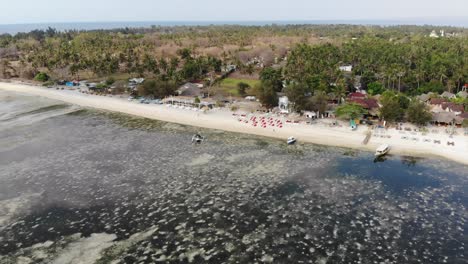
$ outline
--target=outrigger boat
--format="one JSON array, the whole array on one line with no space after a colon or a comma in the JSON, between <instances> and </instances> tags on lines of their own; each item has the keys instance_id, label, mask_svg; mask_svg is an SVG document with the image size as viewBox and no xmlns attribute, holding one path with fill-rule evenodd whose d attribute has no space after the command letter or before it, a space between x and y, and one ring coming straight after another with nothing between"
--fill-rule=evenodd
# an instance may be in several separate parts
<instances>
[{"instance_id":1,"label":"outrigger boat","mask_svg":"<svg viewBox=\"0 0 468 264\"><path fill-rule=\"evenodd\" d=\"M386 144L384 144L380 146L376 149L375 156L376 157L380 157L386 155L389 151L390 150L390 146Z\"/></svg>"},{"instance_id":2,"label":"outrigger boat","mask_svg":"<svg viewBox=\"0 0 468 264\"><path fill-rule=\"evenodd\" d=\"M350 120L350 127L352 131L353 131L357 130L357 126L355 120Z\"/></svg>"},{"instance_id":3,"label":"outrigger boat","mask_svg":"<svg viewBox=\"0 0 468 264\"><path fill-rule=\"evenodd\" d=\"M290 145L292 145L296 143L298 141L293 137L289 137L287 140L287 144Z\"/></svg>"},{"instance_id":4,"label":"outrigger boat","mask_svg":"<svg viewBox=\"0 0 468 264\"><path fill-rule=\"evenodd\" d=\"M203 142L205 138L199 134L194 134L196 135L193 135L192 139L192 143L201 143Z\"/></svg>"}]
</instances>

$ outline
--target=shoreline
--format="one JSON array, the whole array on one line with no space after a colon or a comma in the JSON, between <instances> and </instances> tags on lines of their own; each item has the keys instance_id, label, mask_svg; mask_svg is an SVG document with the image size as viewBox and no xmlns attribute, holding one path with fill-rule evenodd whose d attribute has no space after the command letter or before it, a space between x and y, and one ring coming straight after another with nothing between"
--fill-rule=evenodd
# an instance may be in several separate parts
<instances>
[{"instance_id":1,"label":"shoreline","mask_svg":"<svg viewBox=\"0 0 468 264\"><path fill-rule=\"evenodd\" d=\"M149 105L132 102L116 97L90 95L68 90L58 90L12 81L14 82L0 82L0 90L21 93L49 98L84 107L106 110L173 123L226 131L281 139L286 140L289 136L294 136L301 142L330 146L341 147L374 152L378 146L385 143L391 146L390 154L426 157L434 156L440 157L468 165L468 136L456 135L451 139L445 134L430 134L426 136L419 135L409 135L409 137L417 137L419 141L404 140L400 131L393 129L384 130L386 135L391 136L391 138L376 137L372 136L367 145L362 144L368 129L361 125L357 131L352 131L347 127L329 127L324 124L315 124L311 125L301 124L284 124L283 128L273 127L263 128L240 122L233 116L231 111L224 109L213 110L206 113L183 109L168 107L164 105ZM431 142L422 142L422 138L428 138L440 140L442 144L438 145ZM447 141L454 141L456 146L446 146ZM285 119L277 117L275 119Z\"/></svg>"}]
</instances>

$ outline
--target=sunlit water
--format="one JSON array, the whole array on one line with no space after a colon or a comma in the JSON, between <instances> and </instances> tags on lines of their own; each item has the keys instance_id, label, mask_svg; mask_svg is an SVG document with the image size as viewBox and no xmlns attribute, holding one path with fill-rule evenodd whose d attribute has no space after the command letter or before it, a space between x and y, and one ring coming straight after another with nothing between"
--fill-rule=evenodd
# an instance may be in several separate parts
<instances>
[{"instance_id":1,"label":"sunlit water","mask_svg":"<svg viewBox=\"0 0 468 264\"><path fill-rule=\"evenodd\" d=\"M78 110L72 106L49 100L0 92L0 263L169 263L466 263L468 184L467 166L443 160L390 156L383 162L374 163L372 153L302 144L289 147L284 142L257 137L189 127L93 110ZM201 132L208 139L202 145L191 145L190 140L194 132Z\"/></svg>"}]
</instances>

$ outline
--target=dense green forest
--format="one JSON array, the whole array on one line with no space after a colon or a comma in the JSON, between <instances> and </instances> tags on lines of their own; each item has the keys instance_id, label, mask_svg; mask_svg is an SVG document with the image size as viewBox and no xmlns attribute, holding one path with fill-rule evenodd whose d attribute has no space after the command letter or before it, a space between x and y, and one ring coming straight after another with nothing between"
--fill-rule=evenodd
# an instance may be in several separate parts
<instances>
[{"instance_id":1,"label":"dense green forest","mask_svg":"<svg viewBox=\"0 0 468 264\"><path fill-rule=\"evenodd\" d=\"M339 69L339 65L348 64L354 66L352 74L361 76L360 83L366 90L371 83L375 86L379 84L385 88L415 94L426 92L441 92L445 89L451 92L460 90L468 76L468 43L466 38L445 38L441 39L425 38L416 38L403 41L391 41L374 37L366 37L340 45L325 44L321 45L313 45L301 44L292 49L284 73L287 79L312 87L325 89L332 83L338 84L345 82L344 75Z\"/></svg>"},{"instance_id":2,"label":"dense green forest","mask_svg":"<svg viewBox=\"0 0 468 264\"><path fill-rule=\"evenodd\" d=\"M104 78L108 76L138 76L176 82L195 80L221 73L226 65L235 64L243 74L260 76L278 91L283 89L281 81L301 91L314 93L315 91L334 92L340 94L357 86L367 89L372 93L380 93L386 89L403 92L413 95L425 92L459 91L468 80L468 30L463 28L420 26L396 26L390 27L338 25L294 25L286 26L273 25L269 26L236 26L160 27L90 31L86 32L75 31L59 32L52 28L13 35L0 35L0 78L23 78L32 79L38 72L45 72L54 79L89 78ZM341 65L352 65L352 73L338 70ZM444 35L437 38L428 37L433 30L438 33L443 29Z\"/></svg>"}]
</instances>

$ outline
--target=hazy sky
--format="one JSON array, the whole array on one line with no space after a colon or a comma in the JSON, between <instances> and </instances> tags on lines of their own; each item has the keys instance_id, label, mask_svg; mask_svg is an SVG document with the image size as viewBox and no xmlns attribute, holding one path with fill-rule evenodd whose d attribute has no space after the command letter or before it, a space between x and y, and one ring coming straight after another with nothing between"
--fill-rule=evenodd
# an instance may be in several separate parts
<instances>
[{"instance_id":1,"label":"hazy sky","mask_svg":"<svg viewBox=\"0 0 468 264\"><path fill-rule=\"evenodd\" d=\"M383 20L407 18L436 17L468 17L468 0L281 0L171 0L15 0L0 0L0 24L32 23L43 22L82 22L105 21L204 21L277 20L354 20L373 19Z\"/></svg>"}]
</instances>

